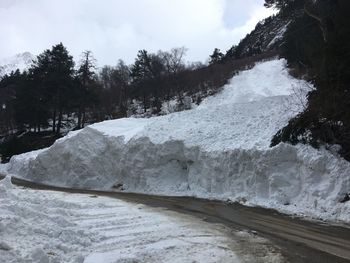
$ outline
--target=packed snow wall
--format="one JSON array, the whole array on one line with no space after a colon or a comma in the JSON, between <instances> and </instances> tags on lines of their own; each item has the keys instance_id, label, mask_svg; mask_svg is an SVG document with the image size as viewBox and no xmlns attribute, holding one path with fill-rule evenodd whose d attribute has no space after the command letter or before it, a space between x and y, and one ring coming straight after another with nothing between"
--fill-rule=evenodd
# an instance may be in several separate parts
<instances>
[{"instance_id":1,"label":"packed snow wall","mask_svg":"<svg viewBox=\"0 0 350 263\"><path fill-rule=\"evenodd\" d=\"M238 201L252 205L258 205L273 208L292 213L302 213L309 216L339 220L349 221L350 205L338 202L345 196L350 187L349 164L324 150L318 151L306 146L295 147L287 144L282 144L266 151L254 149L246 150L241 149L209 152L201 150L198 146L186 147L184 142L175 140L159 144L153 143L146 137L131 139L126 145L122 138L115 138L106 136L95 130L88 128L74 137L56 144L48 151L39 155L30 161L26 167L21 170L22 176L33 181L61 186L68 186L97 189L117 189L132 192L171 195L186 195L209 198ZM18 167L14 158L9 166Z\"/></svg>"},{"instance_id":2,"label":"packed snow wall","mask_svg":"<svg viewBox=\"0 0 350 263\"><path fill-rule=\"evenodd\" d=\"M13 157L3 170L34 181L53 185L100 189L111 189L134 192L170 195L184 195L238 201L250 205L259 205L290 213L334 220L349 221L350 204L339 202L350 191L349 163L325 150L316 150L308 146L301 145L293 146L284 143L269 149L271 137L302 109L309 84L292 78L285 69L285 60L276 60L259 64L251 70L246 71L233 78L230 84L225 87L222 93L208 99L196 109L149 119L124 119L105 122L93 125L59 140L50 148L35 153Z\"/></svg>"}]
</instances>

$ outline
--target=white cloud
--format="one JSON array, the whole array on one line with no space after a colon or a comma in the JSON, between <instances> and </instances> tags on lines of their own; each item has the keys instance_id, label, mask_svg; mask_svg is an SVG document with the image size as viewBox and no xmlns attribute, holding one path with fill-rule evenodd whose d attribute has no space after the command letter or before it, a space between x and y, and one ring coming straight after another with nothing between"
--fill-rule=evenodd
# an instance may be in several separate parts
<instances>
[{"instance_id":1,"label":"white cloud","mask_svg":"<svg viewBox=\"0 0 350 263\"><path fill-rule=\"evenodd\" d=\"M0 7L0 33L2 37L0 44L0 57L6 57L20 52L27 51L37 54L57 43L63 42L76 59L82 51L87 49L93 51L100 64L114 64L120 57L131 64L139 49L146 49L154 52L160 49L166 50L174 47L185 46L189 49L187 59L192 61L199 60L204 61L216 46L224 51L237 42L254 27L257 22L270 14L271 10L264 9L262 0L118 0L103 0L99 1L83 0L63 0L57 1L51 0L1 0Z\"/></svg>"}]
</instances>

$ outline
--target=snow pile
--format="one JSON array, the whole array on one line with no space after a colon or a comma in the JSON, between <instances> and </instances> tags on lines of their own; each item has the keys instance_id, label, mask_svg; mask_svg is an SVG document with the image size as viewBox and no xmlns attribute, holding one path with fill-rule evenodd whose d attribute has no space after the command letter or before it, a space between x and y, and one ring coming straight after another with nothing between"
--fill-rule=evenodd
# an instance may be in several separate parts
<instances>
[{"instance_id":1,"label":"snow pile","mask_svg":"<svg viewBox=\"0 0 350 263\"><path fill-rule=\"evenodd\" d=\"M10 168L11 168L11 173L16 174L24 174L27 172L28 168L30 162L36 158L38 154L45 151L45 149L39 149L41 150L37 150L29 152L19 155L17 155L15 159L16 163L16 165L12 165ZM9 164L0 164L0 174L6 174L6 171L9 169Z\"/></svg>"},{"instance_id":2,"label":"snow pile","mask_svg":"<svg viewBox=\"0 0 350 263\"><path fill-rule=\"evenodd\" d=\"M8 172L42 183L89 188L116 189L127 191L171 195L191 195L201 197L240 201L247 204L265 206L289 213L295 213L324 219L350 221L350 202L344 203L339 202L350 190L350 164L324 150L318 151L307 146L294 146L283 144L269 149L271 138L278 130L286 125L289 119L302 110L309 87L308 83L295 79L289 75L285 66L285 60L274 60L256 65L253 69L245 71L233 78L221 93L207 99L196 109L148 119L126 119L109 121L92 125L79 132L70 135L58 141L51 147L38 154L24 165L21 156L13 157L6 168Z\"/></svg>"},{"instance_id":3,"label":"snow pile","mask_svg":"<svg viewBox=\"0 0 350 263\"><path fill-rule=\"evenodd\" d=\"M240 232L235 233L223 226L204 222L197 218L159 209L129 203L112 198L44 191L28 190L19 189L12 186L8 178L0 182L0 261L11 263L58 263L139 262L259 262L283 262L281 255L264 239L245 235ZM244 248L246 243L250 248Z\"/></svg>"}]
</instances>

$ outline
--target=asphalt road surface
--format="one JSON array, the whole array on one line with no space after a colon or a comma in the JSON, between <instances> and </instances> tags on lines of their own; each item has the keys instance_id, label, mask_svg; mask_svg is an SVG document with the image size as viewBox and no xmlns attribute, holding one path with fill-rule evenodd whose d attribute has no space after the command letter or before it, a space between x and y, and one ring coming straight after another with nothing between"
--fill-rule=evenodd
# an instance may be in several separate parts
<instances>
[{"instance_id":1,"label":"asphalt road surface","mask_svg":"<svg viewBox=\"0 0 350 263\"><path fill-rule=\"evenodd\" d=\"M274 246L278 247L282 254L289 262L326 263L350 262L350 225L337 226L319 222L313 222L281 214L273 210L253 207L248 207L235 203L228 203L188 197L172 197L102 191L74 189L50 186L34 183L13 177L12 182L16 185L41 190L63 191L63 192L88 194L100 196L106 196L120 199L130 202L143 204L155 207L160 207L179 212L196 216L206 221L214 223L221 223L235 230L241 230L250 231L259 236L269 239Z\"/></svg>"}]
</instances>

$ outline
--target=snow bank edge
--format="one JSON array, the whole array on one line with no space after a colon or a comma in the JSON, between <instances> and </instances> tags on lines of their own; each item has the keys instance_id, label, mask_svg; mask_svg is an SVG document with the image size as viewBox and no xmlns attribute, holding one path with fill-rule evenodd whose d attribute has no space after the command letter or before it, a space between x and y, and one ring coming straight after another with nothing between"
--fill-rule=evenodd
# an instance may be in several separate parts
<instances>
[{"instance_id":1,"label":"snow bank edge","mask_svg":"<svg viewBox=\"0 0 350 263\"><path fill-rule=\"evenodd\" d=\"M182 195L216 199L238 201L242 203L276 209L281 212L334 221L350 222L350 203L340 203L340 201L350 189L350 164L325 150L317 150L305 145L294 146L282 143L275 147L267 150L251 149L247 150L241 149L209 152L197 147L189 147L181 140L170 140L161 144L154 143L147 137L135 138L125 142L124 136L117 137L107 136L101 132L91 128L87 128L71 137L57 142L51 147L34 155L23 164L23 158L19 156L12 159L5 172L36 182L59 186L109 190L114 189L140 193L171 195Z\"/></svg>"}]
</instances>

